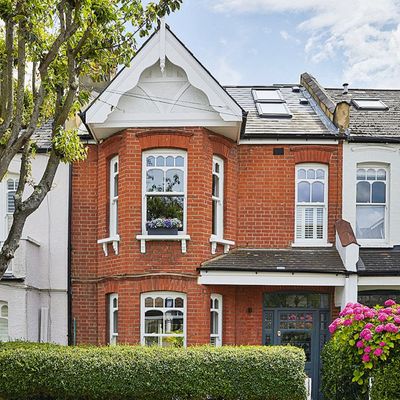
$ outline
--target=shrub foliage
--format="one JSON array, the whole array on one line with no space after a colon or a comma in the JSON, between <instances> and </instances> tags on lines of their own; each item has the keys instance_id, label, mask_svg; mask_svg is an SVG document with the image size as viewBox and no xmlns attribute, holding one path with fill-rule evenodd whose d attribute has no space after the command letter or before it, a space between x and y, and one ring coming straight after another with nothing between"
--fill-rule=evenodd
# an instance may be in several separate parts
<instances>
[{"instance_id":1,"label":"shrub foliage","mask_svg":"<svg viewBox=\"0 0 400 400\"><path fill-rule=\"evenodd\" d=\"M0 345L0 398L13 400L34 399L104 399L167 400L178 399L203 400L207 399L242 400L305 400L304 371L305 358L303 350L292 347L229 347L213 348L208 346L192 347L186 349L131 346L101 347L65 347L53 345L25 344L10 344Z\"/></svg>"}]
</instances>

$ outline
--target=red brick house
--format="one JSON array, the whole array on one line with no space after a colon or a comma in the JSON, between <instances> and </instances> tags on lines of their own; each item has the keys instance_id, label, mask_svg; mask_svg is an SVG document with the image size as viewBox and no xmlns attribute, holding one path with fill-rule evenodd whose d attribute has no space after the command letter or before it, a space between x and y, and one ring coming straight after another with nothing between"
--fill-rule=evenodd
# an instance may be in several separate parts
<instances>
[{"instance_id":1,"label":"red brick house","mask_svg":"<svg viewBox=\"0 0 400 400\"><path fill-rule=\"evenodd\" d=\"M320 350L328 335L328 325L340 306L354 298L354 266L351 260L352 246L357 246L347 223L334 224L341 218L342 179L342 150L339 108L323 113L314 93L319 87L290 85L222 87L168 28L161 25L133 59L131 66L122 70L82 115L88 134L88 159L72 167L72 307L73 335L77 343L111 344L124 343L151 345L240 344L292 344L304 347L307 355L307 369L314 381L318 380Z\"/></svg>"}]
</instances>

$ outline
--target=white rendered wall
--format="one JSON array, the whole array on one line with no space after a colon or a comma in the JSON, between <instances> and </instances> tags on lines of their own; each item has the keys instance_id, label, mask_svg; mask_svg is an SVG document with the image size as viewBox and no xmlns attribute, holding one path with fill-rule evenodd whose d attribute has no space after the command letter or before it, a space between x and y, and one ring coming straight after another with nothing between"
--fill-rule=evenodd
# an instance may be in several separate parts
<instances>
[{"instance_id":1,"label":"white rendered wall","mask_svg":"<svg viewBox=\"0 0 400 400\"><path fill-rule=\"evenodd\" d=\"M67 295L68 217L69 183L69 165L60 164L54 182L53 187L39 208L28 219L24 228L21 244L13 266L13 272L16 276L25 278L23 282L0 281L0 300L9 302L9 335L11 339L24 339L36 341L39 339L40 311L42 307L49 307L48 337L49 341L63 344L67 344ZM38 154L32 163L32 175L35 182L39 181L47 164L48 156L43 154ZM4 215L4 187L5 177L0 188L0 215ZM16 157L10 165L9 172L19 174L19 157Z\"/></svg>"}]
</instances>

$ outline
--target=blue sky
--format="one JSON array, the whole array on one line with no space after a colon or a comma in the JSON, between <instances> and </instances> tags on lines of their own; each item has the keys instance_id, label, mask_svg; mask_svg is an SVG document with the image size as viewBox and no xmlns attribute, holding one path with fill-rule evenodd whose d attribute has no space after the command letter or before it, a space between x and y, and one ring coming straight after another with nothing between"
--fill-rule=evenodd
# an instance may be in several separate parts
<instances>
[{"instance_id":1,"label":"blue sky","mask_svg":"<svg viewBox=\"0 0 400 400\"><path fill-rule=\"evenodd\" d=\"M306 71L312 73L324 86L339 86L347 80L352 87L400 87L400 0L338 0L334 3L326 0L184 0L181 10L167 18L167 23L179 37L222 84L254 84L293 83L298 82L300 74Z\"/></svg>"}]
</instances>

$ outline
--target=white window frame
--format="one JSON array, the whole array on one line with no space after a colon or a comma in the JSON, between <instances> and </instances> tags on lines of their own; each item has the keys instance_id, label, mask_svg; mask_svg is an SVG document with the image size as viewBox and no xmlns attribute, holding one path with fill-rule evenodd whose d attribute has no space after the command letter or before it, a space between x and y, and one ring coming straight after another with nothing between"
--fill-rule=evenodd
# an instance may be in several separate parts
<instances>
[{"instance_id":1,"label":"white window frame","mask_svg":"<svg viewBox=\"0 0 400 400\"><path fill-rule=\"evenodd\" d=\"M357 242L362 246L370 247L386 245L389 241L389 222L390 192L389 184L390 182L390 169L388 164L378 163L359 163L356 165L355 184L355 232L357 237L357 208L364 206L379 206L384 207L384 238L380 239L367 239L357 238ZM386 174L385 187L385 203L357 203L357 185L359 181L357 178L358 170L363 169L367 170L370 169L378 170L380 169L385 170ZM373 182L372 180L368 182Z\"/></svg>"},{"instance_id":2,"label":"white window frame","mask_svg":"<svg viewBox=\"0 0 400 400\"><path fill-rule=\"evenodd\" d=\"M112 238L118 236L118 202L119 188L120 184L118 178L117 194L115 197L115 177L119 177L119 157L115 156L110 160L109 165L109 191L110 189L109 196L109 236ZM115 172L115 165L118 168Z\"/></svg>"},{"instance_id":3,"label":"white window frame","mask_svg":"<svg viewBox=\"0 0 400 400\"><path fill-rule=\"evenodd\" d=\"M211 294L210 299L210 342L212 346L214 344L212 343L213 339L215 339L215 343L214 345L217 347L222 346L222 340L223 328L222 324L223 318L223 296L219 294ZM215 311L218 315L218 332L214 334L212 333L211 332L211 313ZM215 300L217 300L219 304L219 308L215 308Z\"/></svg>"},{"instance_id":4,"label":"white window frame","mask_svg":"<svg viewBox=\"0 0 400 400\"><path fill-rule=\"evenodd\" d=\"M306 163L302 164L296 164L295 173L295 206L294 241L294 245L303 246L328 246L327 238L328 224L328 206L329 170L327 164L311 163ZM324 187L324 203L311 202L307 203L304 202L298 203L298 185L300 181L306 181L309 179L298 179L298 172L301 168L306 170L311 169L321 169L325 172ZM302 208L312 208L316 209L322 207L324 211L323 220L323 235L322 239L314 238L297 238L297 224L299 209Z\"/></svg>"},{"instance_id":5,"label":"white window frame","mask_svg":"<svg viewBox=\"0 0 400 400\"><path fill-rule=\"evenodd\" d=\"M13 174L8 176L6 180L6 211L7 215L13 215L15 210L15 202L14 202L12 211L10 211L10 204L9 199L10 201L9 195L10 193L14 193L14 197L17 190L19 178L17 175ZM9 185L10 181L13 185L13 189L11 190L9 189Z\"/></svg>"},{"instance_id":6,"label":"white window frame","mask_svg":"<svg viewBox=\"0 0 400 400\"><path fill-rule=\"evenodd\" d=\"M162 339L170 337L183 337L183 346L186 347L187 334L187 298L186 294L181 292L159 291L155 291L151 292L145 292L141 294L141 309L140 313L141 317L140 326L140 330L141 344L146 346L145 339L147 337L159 337L159 346L162 345ZM146 311L153 309L162 311L164 313L171 310L175 310L183 312L183 334L168 334L164 333L148 334L145 333L145 315ZM164 303L163 302L164 307L145 307L145 300L147 297L151 297L155 298L160 297L163 299ZM175 301L176 298L182 298L184 302L184 308L165 307L165 299L171 298Z\"/></svg>"},{"instance_id":7,"label":"white window frame","mask_svg":"<svg viewBox=\"0 0 400 400\"><path fill-rule=\"evenodd\" d=\"M161 149L155 149L143 151L142 156L142 234L148 236L146 227L147 217L147 196L155 195L164 196L184 196L183 207L183 222L182 220L183 227L182 231L178 231L178 236L186 236L187 228L187 166L188 162L187 156L187 152L184 150L169 148L165 148ZM146 158L151 155L156 157L161 155L165 157L171 156L173 157L182 156L184 160L184 167L152 167L149 169L159 169L166 170L169 168L182 169L184 175L183 184L184 188L183 192L147 192L146 177L148 168L146 162Z\"/></svg>"},{"instance_id":8,"label":"white window frame","mask_svg":"<svg viewBox=\"0 0 400 400\"><path fill-rule=\"evenodd\" d=\"M213 177L217 176L219 180L218 188L219 196L214 196L212 193L212 199L213 203L216 202L216 232L212 233L213 237L220 239L224 239L224 160L217 156L213 156L213 168L212 173ZM216 167L217 163L219 165L220 171L216 173ZM214 215L212 215L212 221L214 221Z\"/></svg>"},{"instance_id":9,"label":"white window frame","mask_svg":"<svg viewBox=\"0 0 400 400\"><path fill-rule=\"evenodd\" d=\"M8 341L9 341L9 306L7 302L5 301L0 301L0 320L5 320L7 324L7 338L6 340L2 340L3 342ZM5 317L2 316L3 307L6 307L7 309L7 316ZM1 342L1 337L0 340Z\"/></svg>"},{"instance_id":10,"label":"white window frame","mask_svg":"<svg viewBox=\"0 0 400 400\"><path fill-rule=\"evenodd\" d=\"M108 310L109 316L108 314L109 330L109 344L111 345L115 345L117 344L118 336L118 328L119 314L118 316L119 310L119 303L118 294L116 293L112 293L107 296L108 298ZM117 314L117 328L114 332L115 312L116 312ZM117 302L117 306L115 308L114 305L114 300L118 301Z\"/></svg>"}]
</instances>

